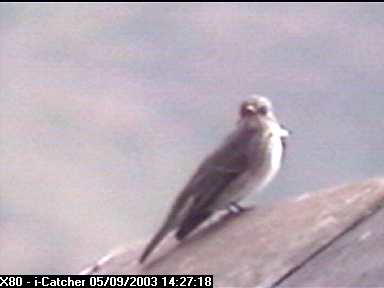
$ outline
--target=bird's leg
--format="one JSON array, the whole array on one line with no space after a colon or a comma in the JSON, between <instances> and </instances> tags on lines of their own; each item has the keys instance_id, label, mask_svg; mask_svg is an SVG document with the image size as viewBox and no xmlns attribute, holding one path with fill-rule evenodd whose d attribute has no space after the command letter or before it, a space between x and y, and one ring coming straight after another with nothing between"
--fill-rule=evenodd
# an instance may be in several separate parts
<instances>
[{"instance_id":1,"label":"bird's leg","mask_svg":"<svg viewBox=\"0 0 384 288\"><path fill-rule=\"evenodd\" d=\"M248 209L241 206L237 203L235 202L231 202L233 203L230 203L228 207L228 211L233 214L237 214L245 211L248 210Z\"/></svg>"},{"instance_id":2,"label":"bird's leg","mask_svg":"<svg viewBox=\"0 0 384 288\"><path fill-rule=\"evenodd\" d=\"M236 209L239 211L237 212L243 212L248 210L251 208L248 208L244 207L237 203L233 203L233 206L237 208Z\"/></svg>"},{"instance_id":3,"label":"bird's leg","mask_svg":"<svg viewBox=\"0 0 384 288\"><path fill-rule=\"evenodd\" d=\"M236 214L247 211L252 210L254 207L249 206L245 207L241 206L239 203L233 202L231 203L230 203L228 207L228 211L231 213Z\"/></svg>"},{"instance_id":4,"label":"bird's leg","mask_svg":"<svg viewBox=\"0 0 384 288\"><path fill-rule=\"evenodd\" d=\"M234 206L232 202L231 204L229 204L227 208L229 213L231 214L235 214L239 213L239 209L238 211L237 207Z\"/></svg>"}]
</instances>

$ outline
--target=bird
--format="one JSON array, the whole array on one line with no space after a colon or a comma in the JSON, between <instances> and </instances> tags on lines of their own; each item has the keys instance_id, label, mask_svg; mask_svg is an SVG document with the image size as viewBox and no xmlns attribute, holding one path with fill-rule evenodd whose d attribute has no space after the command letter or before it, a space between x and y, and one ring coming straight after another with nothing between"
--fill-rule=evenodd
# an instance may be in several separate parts
<instances>
[{"instance_id":1,"label":"bird","mask_svg":"<svg viewBox=\"0 0 384 288\"><path fill-rule=\"evenodd\" d=\"M145 248L139 259L139 263L143 263L156 247L170 232L175 231L175 236L177 240L181 241L217 211L225 209L234 212L239 212L247 210L238 203L252 191L261 191L270 183L280 169L286 150L286 140L291 132L278 122L273 109L271 101L265 97L257 95L253 95L242 102L239 111L239 118L236 126L233 130L224 140L200 165L176 198L163 224Z\"/></svg>"}]
</instances>

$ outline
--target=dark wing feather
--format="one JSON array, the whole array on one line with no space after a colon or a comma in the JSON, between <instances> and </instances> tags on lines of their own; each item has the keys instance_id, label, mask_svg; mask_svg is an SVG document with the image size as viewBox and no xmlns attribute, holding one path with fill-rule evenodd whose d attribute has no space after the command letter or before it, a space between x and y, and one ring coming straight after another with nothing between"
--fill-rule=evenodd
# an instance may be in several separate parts
<instances>
[{"instance_id":1,"label":"dark wing feather","mask_svg":"<svg viewBox=\"0 0 384 288\"><path fill-rule=\"evenodd\" d=\"M204 208L210 206L209 204L210 200L216 199L217 194L219 193L233 181L247 170L249 166L249 159L247 153L250 142L257 132L255 129L239 129L229 136L222 146L203 162L198 169L185 188L182 194L186 195L193 195L194 199L195 208Z\"/></svg>"},{"instance_id":2,"label":"dark wing feather","mask_svg":"<svg viewBox=\"0 0 384 288\"><path fill-rule=\"evenodd\" d=\"M219 195L227 186L241 175L249 168L249 159L246 152L249 148L249 144L257 132L255 129L244 128L237 130L231 135L227 139L222 146L203 162L197 171L191 179L181 194L179 201L185 202L185 200L193 197L192 205L187 210L184 218L179 225L179 230L176 237L180 239L184 237L211 215L211 209Z\"/></svg>"},{"instance_id":3,"label":"dark wing feather","mask_svg":"<svg viewBox=\"0 0 384 288\"><path fill-rule=\"evenodd\" d=\"M184 220L179 227L177 232L176 233L176 237L179 241L186 237L191 232L208 218L210 217L210 215L214 212L210 211L199 211L195 213L194 213Z\"/></svg>"}]
</instances>

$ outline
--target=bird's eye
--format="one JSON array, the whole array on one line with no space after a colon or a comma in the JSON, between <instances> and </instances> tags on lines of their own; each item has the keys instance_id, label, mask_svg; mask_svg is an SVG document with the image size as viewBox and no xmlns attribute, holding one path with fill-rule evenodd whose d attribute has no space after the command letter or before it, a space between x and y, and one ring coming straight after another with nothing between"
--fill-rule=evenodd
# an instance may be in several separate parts
<instances>
[{"instance_id":1,"label":"bird's eye","mask_svg":"<svg viewBox=\"0 0 384 288\"><path fill-rule=\"evenodd\" d=\"M265 115L268 113L268 108L266 106L262 106L257 109L258 114Z\"/></svg>"}]
</instances>

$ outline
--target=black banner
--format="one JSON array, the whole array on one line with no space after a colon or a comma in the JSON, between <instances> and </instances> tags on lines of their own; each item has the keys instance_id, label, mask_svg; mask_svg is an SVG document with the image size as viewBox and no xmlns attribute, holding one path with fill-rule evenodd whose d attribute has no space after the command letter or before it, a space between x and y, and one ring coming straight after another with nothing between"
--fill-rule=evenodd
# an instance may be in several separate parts
<instances>
[{"instance_id":1,"label":"black banner","mask_svg":"<svg viewBox=\"0 0 384 288\"><path fill-rule=\"evenodd\" d=\"M9 287L26 287L30 288L41 287L213 287L213 275L123 275L108 276L78 275L41 275L37 276L29 275L12 276L4 275L0 275L0 288Z\"/></svg>"}]
</instances>

